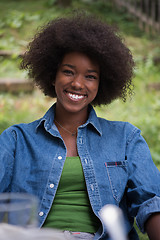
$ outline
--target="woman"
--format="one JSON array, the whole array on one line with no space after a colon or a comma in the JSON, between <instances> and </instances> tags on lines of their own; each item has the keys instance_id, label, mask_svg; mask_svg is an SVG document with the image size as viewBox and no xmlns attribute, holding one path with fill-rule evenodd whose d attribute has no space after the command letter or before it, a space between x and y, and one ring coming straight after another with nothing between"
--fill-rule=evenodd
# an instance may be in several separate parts
<instances>
[{"instance_id":1,"label":"woman","mask_svg":"<svg viewBox=\"0 0 160 240\"><path fill-rule=\"evenodd\" d=\"M147 144L140 134L140 130L128 123L124 122L109 121L97 117L92 105L108 104L117 98L122 98L125 102L127 94L132 95L132 79L134 63L131 53L113 28L93 17L81 14L75 16L55 19L40 31L29 45L29 49L23 57L22 68L28 70L30 75L47 96L56 98L56 102L41 119L28 124L21 124L13 126L2 133L0 137L0 162L1 166L0 187L1 192L26 192L36 195L40 199L39 214L39 227L48 227L60 229L81 239L109 239L106 227L101 223L99 212L102 207L107 204L115 204L123 210L127 232L129 239L139 239L133 226L134 217L136 217L138 225L142 232L147 231L151 240L159 239L160 233L158 225L160 221L159 213L160 209L160 175L151 158Z\"/></svg>"}]
</instances>

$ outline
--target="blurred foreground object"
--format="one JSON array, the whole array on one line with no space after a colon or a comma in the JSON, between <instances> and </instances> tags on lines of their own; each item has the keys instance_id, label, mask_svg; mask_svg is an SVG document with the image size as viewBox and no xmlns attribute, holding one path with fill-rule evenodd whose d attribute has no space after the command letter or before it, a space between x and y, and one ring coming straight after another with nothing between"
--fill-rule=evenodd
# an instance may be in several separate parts
<instances>
[{"instance_id":1,"label":"blurred foreground object","mask_svg":"<svg viewBox=\"0 0 160 240\"><path fill-rule=\"evenodd\" d=\"M0 196L0 227L1 229L3 223L10 225L14 225L19 226L26 228L34 228L38 226L38 199L33 195L25 193L1 193ZM1 238L1 233L0 235L0 240Z\"/></svg>"},{"instance_id":2,"label":"blurred foreground object","mask_svg":"<svg viewBox=\"0 0 160 240\"><path fill-rule=\"evenodd\" d=\"M101 209L99 213L102 220L107 229L108 233L112 240L127 240L126 232L125 227L124 221L123 214L121 209L114 205L109 204L107 205L106 205Z\"/></svg>"},{"instance_id":3,"label":"blurred foreground object","mask_svg":"<svg viewBox=\"0 0 160 240\"><path fill-rule=\"evenodd\" d=\"M68 239L70 240L74 239L70 237L70 239L67 237L65 237L64 233L60 231L56 230L48 229L36 229L38 228L27 229L20 227L15 226L7 224L3 223L5 224L0 224L0 240L63 240Z\"/></svg>"}]
</instances>

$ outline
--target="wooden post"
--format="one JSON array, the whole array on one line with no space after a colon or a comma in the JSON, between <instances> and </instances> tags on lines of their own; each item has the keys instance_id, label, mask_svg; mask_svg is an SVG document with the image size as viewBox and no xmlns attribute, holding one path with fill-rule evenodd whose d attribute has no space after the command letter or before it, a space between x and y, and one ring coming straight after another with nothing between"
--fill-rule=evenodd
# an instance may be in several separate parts
<instances>
[{"instance_id":1,"label":"wooden post","mask_svg":"<svg viewBox=\"0 0 160 240\"><path fill-rule=\"evenodd\" d=\"M158 7L157 12L157 18L158 26L158 30L160 33L160 0L157 0L157 9Z\"/></svg>"},{"instance_id":2,"label":"wooden post","mask_svg":"<svg viewBox=\"0 0 160 240\"><path fill-rule=\"evenodd\" d=\"M32 92L34 89L34 85L32 80L31 79L25 80L27 79L15 79L11 78L13 79L0 79L0 92L7 92L5 91L15 93L23 91L21 92Z\"/></svg>"},{"instance_id":3,"label":"wooden post","mask_svg":"<svg viewBox=\"0 0 160 240\"><path fill-rule=\"evenodd\" d=\"M155 26L153 25L157 24L155 22L155 0L152 0L151 3L151 30L152 34L155 34Z\"/></svg>"},{"instance_id":4,"label":"wooden post","mask_svg":"<svg viewBox=\"0 0 160 240\"><path fill-rule=\"evenodd\" d=\"M145 0L145 14L147 15L147 19L151 18L150 17L150 0ZM145 23L145 30L148 34L150 32L150 28L148 23Z\"/></svg>"},{"instance_id":5,"label":"wooden post","mask_svg":"<svg viewBox=\"0 0 160 240\"><path fill-rule=\"evenodd\" d=\"M143 22L141 16L139 16L139 26L142 31L143 29L144 25L143 27ZM143 12L143 0L140 0L140 2L139 9L142 14Z\"/></svg>"},{"instance_id":6,"label":"wooden post","mask_svg":"<svg viewBox=\"0 0 160 240\"><path fill-rule=\"evenodd\" d=\"M133 15L138 19L139 27L149 33L152 32L154 35L156 32L160 32L160 0L114 0L114 1L119 8L124 7Z\"/></svg>"}]
</instances>

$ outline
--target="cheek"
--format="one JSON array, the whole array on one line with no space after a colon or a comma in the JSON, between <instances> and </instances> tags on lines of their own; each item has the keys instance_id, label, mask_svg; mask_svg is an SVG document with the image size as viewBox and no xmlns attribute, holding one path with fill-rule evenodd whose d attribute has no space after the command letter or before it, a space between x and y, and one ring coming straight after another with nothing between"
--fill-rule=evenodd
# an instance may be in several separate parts
<instances>
[{"instance_id":1,"label":"cheek","mask_svg":"<svg viewBox=\"0 0 160 240\"><path fill-rule=\"evenodd\" d=\"M87 88L91 90L89 91L96 92L97 92L99 87L99 81L95 81L97 82L92 82L88 83L88 84Z\"/></svg>"},{"instance_id":2,"label":"cheek","mask_svg":"<svg viewBox=\"0 0 160 240\"><path fill-rule=\"evenodd\" d=\"M96 83L95 88L94 87L95 90L96 95L97 94L99 87L99 83L100 82Z\"/></svg>"},{"instance_id":3,"label":"cheek","mask_svg":"<svg viewBox=\"0 0 160 240\"><path fill-rule=\"evenodd\" d=\"M54 84L56 95L58 94L60 88L58 82L56 81L55 80Z\"/></svg>"}]
</instances>

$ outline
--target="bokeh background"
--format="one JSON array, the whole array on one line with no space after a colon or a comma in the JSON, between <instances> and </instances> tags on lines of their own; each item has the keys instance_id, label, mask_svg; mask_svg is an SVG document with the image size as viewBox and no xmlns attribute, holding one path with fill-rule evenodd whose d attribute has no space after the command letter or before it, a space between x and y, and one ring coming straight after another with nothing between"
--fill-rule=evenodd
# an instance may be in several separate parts
<instances>
[{"instance_id":1,"label":"bokeh background","mask_svg":"<svg viewBox=\"0 0 160 240\"><path fill-rule=\"evenodd\" d=\"M98 115L107 119L112 120L128 121L141 129L142 133L148 144L155 164L160 170L160 0L154 0L151 1L147 0L112 0L81 0L79 1L67 0L2 0L0 2L0 133L5 129L11 125L23 122L30 122L44 115L45 111L53 104L55 100L45 96L34 86L32 82L27 76L27 72L19 70L19 65L21 60L21 56L26 49L28 42L32 40L33 36L39 27L58 16L64 16L76 9L82 9L97 15L108 23L117 26L121 36L133 54L136 63L134 81L134 96L125 103L120 100L116 100L111 104L107 106L96 107L96 111ZM141 240L148 239L146 235L139 233Z\"/></svg>"}]
</instances>

